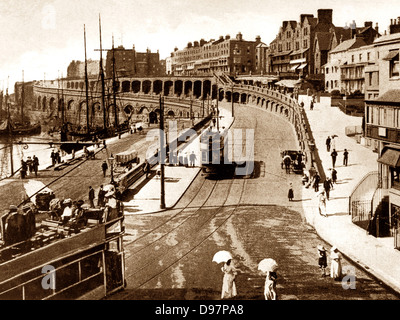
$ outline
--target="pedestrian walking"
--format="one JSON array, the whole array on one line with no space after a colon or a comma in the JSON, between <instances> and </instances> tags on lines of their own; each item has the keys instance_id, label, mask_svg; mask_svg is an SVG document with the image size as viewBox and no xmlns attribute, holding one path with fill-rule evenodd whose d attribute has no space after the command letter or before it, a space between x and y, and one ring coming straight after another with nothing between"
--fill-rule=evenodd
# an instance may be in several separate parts
<instances>
[{"instance_id":1,"label":"pedestrian walking","mask_svg":"<svg viewBox=\"0 0 400 320\"><path fill-rule=\"evenodd\" d=\"M36 178L37 176L38 168L39 164L39 160L37 156L36 158L36 155L33 155L33 168Z\"/></svg>"},{"instance_id":2,"label":"pedestrian walking","mask_svg":"<svg viewBox=\"0 0 400 320\"><path fill-rule=\"evenodd\" d=\"M309 181L309 175L308 177L307 172L304 172L303 175L302 180L302 184L305 186L307 186Z\"/></svg>"},{"instance_id":3,"label":"pedestrian walking","mask_svg":"<svg viewBox=\"0 0 400 320\"><path fill-rule=\"evenodd\" d=\"M300 106L302 108L304 108L304 103L305 102L301 101Z\"/></svg>"},{"instance_id":4,"label":"pedestrian walking","mask_svg":"<svg viewBox=\"0 0 400 320\"><path fill-rule=\"evenodd\" d=\"M26 162L22 159L21 160L21 167L20 171L21 179L25 179L27 172L27 166Z\"/></svg>"},{"instance_id":5,"label":"pedestrian walking","mask_svg":"<svg viewBox=\"0 0 400 320\"><path fill-rule=\"evenodd\" d=\"M337 178L337 172L335 168L332 168L331 173L332 183L335 184L336 184Z\"/></svg>"},{"instance_id":6,"label":"pedestrian walking","mask_svg":"<svg viewBox=\"0 0 400 320\"><path fill-rule=\"evenodd\" d=\"M314 177L313 188L314 186L314 191L317 192L319 191L319 187L320 179L321 179L318 173L319 172L316 172Z\"/></svg>"},{"instance_id":7,"label":"pedestrian walking","mask_svg":"<svg viewBox=\"0 0 400 320\"><path fill-rule=\"evenodd\" d=\"M333 188L332 180L329 178L328 178L324 180L323 185L326 196L326 199L329 200L329 196L331 188Z\"/></svg>"},{"instance_id":8,"label":"pedestrian walking","mask_svg":"<svg viewBox=\"0 0 400 320\"><path fill-rule=\"evenodd\" d=\"M108 168L108 165L106 161L104 160L101 166L102 168L103 173L103 177L106 177L106 173Z\"/></svg>"},{"instance_id":9,"label":"pedestrian walking","mask_svg":"<svg viewBox=\"0 0 400 320\"><path fill-rule=\"evenodd\" d=\"M293 201L294 195L293 185L294 184L290 183L288 193L288 197L289 201Z\"/></svg>"},{"instance_id":10,"label":"pedestrian walking","mask_svg":"<svg viewBox=\"0 0 400 320\"><path fill-rule=\"evenodd\" d=\"M314 166L311 166L309 170L309 176L310 180L314 179L315 173L316 175L316 170Z\"/></svg>"},{"instance_id":11,"label":"pedestrian walking","mask_svg":"<svg viewBox=\"0 0 400 320\"><path fill-rule=\"evenodd\" d=\"M51 157L52 165L53 166L55 166L56 162L56 156L54 150L52 150L50 157Z\"/></svg>"},{"instance_id":12,"label":"pedestrian walking","mask_svg":"<svg viewBox=\"0 0 400 320\"><path fill-rule=\"evenodd\" d=\"M283 160L285 168L286 173L289 174L290 174L290 171L291 159L289 155L285 155Z\"/></svg>"},{"instance_id":13,"label":"pedestrian walking","mask_svg":"<svg viewBox=\"0 0 400 320\"><path fill-rule=\"evenodd\" d=\"M145 173L146 177L147 180L149 173L150 175L150 165L147 159L146 158L143 168L143 172Z\"/></svg>"},{"instance_id":14,"label":"pedestrian walking","mask_svg":"<svg viewBox=\"0 0 400 320\"><path fill-rule=\"evenodd\" d=\"M323 245L318 245L317 250L318 248L318 260L319 268L322 269L322 277L325 277L326 275L327 259L326 250Z\"/></svg>"},{"instance_id":15,"label":"pedestrian walking","mask_svg":"<svg viewBox=\"0 0 400 320\"><path fill-rule=\"evenodd\" d=\"M195 153L194 152L193 150L192 153L190 155L190 166L194 167L195 165L195 161L197 158Z\"/></svg>"},{"instance_id":16,"label":"pedestrian walking","mask_svg":"<svg viewBox=\"0 0 400 320\"><path fill-rule=\"evenodd\" d=\"M89 187L89 204L91 208L94 208L95 207L94 202L95 197L95 193L94 189L90 186Z\"/></svg>"},{"instance_id":17,"label":"pedestrian walking","mask_svg":"<svg viewBox=\"0 0 400 320\"><path fill-rule=\"evenodd\" d=\"M346 166L348 165L348 156L349 154L347 150L348 149L344 149L343 156L343 165Z\"/></svg>"},{"instance_id":18,"label":"pedestrian walking","mask_svg":"<svg viewBox=\"0 0 400 320\"><path fill-rule=\"evenodd\" d=\"M342 278L342 271L341 258L342 260L341 254L335 246L331 248L331 255L330 253L331 261L331 265L330 276L336 281L340 281Z\"/></svg>"},{"instance_id":19,"label":"pedestrian walking","mask_svg":"<svg viewBox=\"0 0 400 320\"><path fill-rule=\"evenodd\" d=\"M237 295L237 291L236 287L235 280L237 274L237 270L232 263L232 259L229 259L224 265L221 269L221 270L224 274L223 281L221 297L221 299L227 299L235 297Z\"/></svg>"},{"instance_id":20,"label":"pedestrian walking","mask_svg":"<svg viewBox=\"0 0 400 320\"><path fill-rule=\"evenodd\" d=\"M331 154L332 160L332 167L335 168L336 159L338 154L334 148Z\"/></svg>"},{"instance_id":21,"label":"pedestrian walking","mask_svg":"<svg viewBox=\"0 0 400 320\"><path fill-rule=\"evenodd\" d=\"M311 99L310 106L310 110L313 110L314 105L314 101L312 100Z\"/></svg>"},{"instance_id":22,"label":"pedestrian walking","mask_svg":"<svg viewBox=\"0 0 400 320\"><path fill-rule=\"evenodd\" d=\"M103 185L100 185L100 188L98 192L98 199L97 206L101 208L105 206L105 195L106 193L103 188Z\"/></svg>"},{"instance_id":23,"label":"pedestrian walking","mask_svg":"<svg viewBox=\"0 0 400 320\"><path fill-rule=\"evenodd\" d=\"M325 192L323 191L321 191L318 196L319 206L318 204L319 214L325 217L327 217L326 210L326 199Z\"/></svg>"},{"instance_id":24,"label":"pedestrian walking","mask_svg":"<svg viewBox=\"0 0 400 320\"><path fill-rule=\"evenodd\" d=\"M326 140L327 153L328 152L330 152L331 144L331 139L329 135Z\"/></svg>"},{"instance_id":25,"label":"pedestrian walking","mask_svg":"<svg viewBox=\"0 0 400 320\"><path fill-rule=\"evenodd\" d=\"M276 272L269 272L271 271L267 272L264 288L264 294L265 300L277 300L276 287L276 283L277 277Z\"/></svg>"},{"instance_id":26,"label":"pedestrian walking","mask_svg":"<svg viewBox=\"0 0 400 320\"><path fill-rule=\"evenodd\" d=\"M334 134L331 138L331 148L332 150L336 150L336 141L335 136Z\"/></svg>"}]
</instances>

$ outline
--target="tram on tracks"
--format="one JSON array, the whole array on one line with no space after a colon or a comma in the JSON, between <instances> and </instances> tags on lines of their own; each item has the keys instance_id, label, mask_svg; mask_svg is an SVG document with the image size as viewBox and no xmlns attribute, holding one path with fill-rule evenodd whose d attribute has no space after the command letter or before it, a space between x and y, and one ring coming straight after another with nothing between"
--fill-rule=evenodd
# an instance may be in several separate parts
<instances>
[{"instance_id":1,"label":"tram on tracks","mask_svg":"<svg viewBox=\"0 0 400 320\"><path fill-rule=\"evenodd\" d=\"M203 174L210 176L215 176L219 175L237 177L251 177L254 172L254 155L253 144L250 149L245 140L241 140L237 143L229 136L229 130L224 128L222 131L212 130L207 130L202 134L200 142L201 154L201 166ZM240 148L239 156L233 156L233 152L236 148ZM245 144L245 148L249 148L246 155L242 155L242 149Z\"/></svg>"}]
</instances>

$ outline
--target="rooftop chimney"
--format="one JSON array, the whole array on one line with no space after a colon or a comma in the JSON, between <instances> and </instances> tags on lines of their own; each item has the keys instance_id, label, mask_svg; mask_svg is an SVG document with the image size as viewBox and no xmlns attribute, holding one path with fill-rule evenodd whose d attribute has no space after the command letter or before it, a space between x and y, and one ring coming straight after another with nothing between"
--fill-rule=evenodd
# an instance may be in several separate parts
<instances>
[{"instance_id":1,"label":"rooftop chimney","mask_svg":"<svg viewBox=\"0 0 400 320\"><path fill-rule=\"evenodd\" d=\"M371 21L367 21L365 22L364 23L364 27L372 27L373 26L373 22Z\"/></svg>"},{"instance_id":2,"label":"rooftop chimney","mask_svg":"<svg viewBox=\"0 0 400 320\"><path fill-rule=\"evenodd\" d=\"M391 19L391 25L389 27L389 34L391 34L400 33L400 17L397 19Z\"/></svg>"},{"instance_id":3,"label":"rooftop chimney","mask_svg":"<svg viewBox=\"0 0 400 320\"><path fill-rule=\"evenodd\" d=\"M201 39L200 42L200 46L202 46L207 42L203 39Z\"/></svg>"},{"instance_id":4,"label":"rooftop chimney","mask_svg":"<svg viewBox=\"0 0 400 320\"><path fill-rule=\"evenodd\" d=\"M261 38L258 34L255 39L257 44L261 42Z\"/></svg>"},{"instance_id":5,"label":"rooftop chimney","mask_svg":"<svg viewBox=\"0 0 400 320\"><path fill-rule=\"evenodd\" d=\"M236 40L241 41L242 41L242 35L240 31L236 36Z\"/></svg>"},{"instance_id":6,"label":"rooftop chimney","mask_svg":"<svg viewBox=\"0 0 400 320\"><path fill-rule=\"evenodd\" d=\"M378 34L379 32L379 27L377 22L375 26L375 30Z\"/></svg>"},{"instance_id":7,"label":"rooftop chimney","mask_svg":"<svg viewBox=\"0 0 400 320\"><path fill-rule=\"evenodd\" d=\"M332 16L333 10L331 9L319 9L317 12L318 23L332 24Z\"/></svg>"},{"instance_id":8,"label":"rooftop chimney","mask_svg":"<svg viewBox=\"0 0 400 320\"><path fill-rule=\"evenodd\" d=\"M225 38L225 40L229 40L230 39L230 35L226 35Z\"/></svg>"}]
</instances>

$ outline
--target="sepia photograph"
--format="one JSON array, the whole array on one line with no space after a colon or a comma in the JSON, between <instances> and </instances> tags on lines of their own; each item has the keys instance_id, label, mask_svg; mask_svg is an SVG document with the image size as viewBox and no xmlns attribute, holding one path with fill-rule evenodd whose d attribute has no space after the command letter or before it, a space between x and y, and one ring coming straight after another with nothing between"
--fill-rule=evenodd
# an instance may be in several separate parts
<instances>
[{"instance_id":1,"label":"sepia photograph","mask_svg":"<svg viewBox=\"0 0 400 320\"><path fill-rule=\"evenodd\" d=\"M81 300L136 301L135 308L147 306L145 315L162 319L232 315L250 318L252 308L249 301L278 300L342 301L347 300L400 300L400 3L396 0L273 0L117 0L1 0L0 120L0 300Z\"/></svg>"}]
</instances>

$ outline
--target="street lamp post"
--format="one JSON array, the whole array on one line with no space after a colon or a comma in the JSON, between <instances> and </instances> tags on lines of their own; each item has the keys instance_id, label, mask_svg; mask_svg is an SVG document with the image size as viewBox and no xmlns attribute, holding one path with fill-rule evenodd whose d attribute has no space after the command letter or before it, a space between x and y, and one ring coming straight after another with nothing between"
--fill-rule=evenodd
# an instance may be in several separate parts
<instances>
[{"instance_id":1,"label":"street lamp post","mask_svg":"<svg viewBox=\"0 0 400 320\"><path fill-rule=\"evenodd\" d=\"M114 160L115 160L112 154L111 155L109 159L108 159L110 163L111 180L111 184L114 184L114 178L113 174L114 164Z\"/></svg>"},{"instance_id":2,"label":"street lamp post","mask_svg":"<svg viewBox=\"0 0 400 320\"><path fill-rule=\"evenodd\" d=\"M159 156L160 164L160 173L161 175L160 180L161 184L160 205L160 209L165 209L166 205L165 204L165 160L164 156L165 154L164 147L165 149L164 138L165 138L164 131L164 104L162 100L162 96L160 94L160 119L159 123L160 123L159 127L160 131L160 152Z\"/></svg>"},{"instance_id":3,"label":"street lamp post","mask_svg":"<svg viewBox=\"0 0 400 320\"><path fill-rule=\"evenodd\" d=\"M231 105L232 103L231 112L233 118L234 116L234 93L233 88L234 90L234 85L232 85L231 96Z\"/></svg>"}]
</instances>

